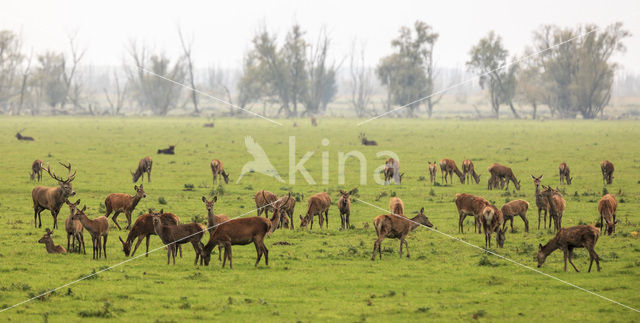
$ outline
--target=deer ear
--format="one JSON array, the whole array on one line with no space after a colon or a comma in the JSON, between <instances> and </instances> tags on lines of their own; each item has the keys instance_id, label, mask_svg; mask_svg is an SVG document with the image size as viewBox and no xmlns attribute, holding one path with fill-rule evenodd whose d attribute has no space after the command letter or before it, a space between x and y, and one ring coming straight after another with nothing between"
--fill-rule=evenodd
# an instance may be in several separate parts
<instances>
[{"instance_id":1,"label":"deer ear","mask_svg":"<svg viewBox=\"0 0 640 323\"><path fill-rule=\"evenodd\" d=\"M70 206L71 205L72 205L70 201L67 199L65 199L65 203Z\"/></svg>"},{"instance_id":2,"label":"deer ear","mask_svg":"<svg viewBox=\"0 0 640 323\"><path fill-rule=\"evenodd\" d=\"M125 245L125 243L120 236L119 239L123 245L124 243Z\"/></svg>"},{"instance_id":3,"label":"deer ear","mask_svg":"<svg viewBox=\"0 0 640 323\"><path fill-rule=\"evenodd\" d=\"M162 208L159 213L160 213L160 215L164 214L164 212Z\"/></svg>"},{"instance_id":4,"label":"deer ear","mask_svg":"<svg viewBox=\"0 0 640 323\"><path fill-rule=\"evenodd\" d=\"M138 191L136 190L138 190L138 186L136 185L134 185L134 190Z\"/></svg>"},{"instance_id":5,"label":"deer ear","mask_svg":"<svg viewBox=\"0 0 640 323\"><path fill-rule=\"evenodd\" d=\"M424 214L424 208L423 206L420 210L420 214Z\"/></svg>"},{"instance_id":6,"label":"deer ear","mask_svg":"<svg viewBox=\"0 0 640 323\"><path fill-rule=\"evenodd\" d=\"M86 206L85 204L82 210L83 213L86 209Z\"/></svg>"},{"instance_id":7,"label":"deer ear","mask_svg":"<svg viewBox=\"0 0 640 323\"><path fill-rule=\"evenodd\" d=\"M203 195L202 197L202 201L206 203L206 199Z\"/></svg>"},{"instance_id":8,"label":"deer ear","mask_svg":"<svg viewBox=\"0 0 640 323\"><path fill-rule=\"evenodd\" d=\"M302 216L299 214L300 221L301 220L303 220Z\"/></svg>"},{"instance_id":9,"label":"deer ear","mask_svg":"<svg viewBox=\"0 0 640 323\"><path fill-rule=\"evenodd\" d=\"M143 184L141 184L140 187L140 189L143 189Z\"/></svg>"},{"instance_id":10,"label":"deer ear","mask_svg":"<svg viewBox=\"0 0 640 323\"><path fill-rule=\"evenodd\" d=\"M542 175L541 174L540 179L542 179L544 175Z\"/></svg>"},{"instance_id":11,"label":"deer ear","mask_svg":"<svg viewBox=\"0 0 640 323\"><path fill-rule=\"evenodd\" d=\"M539 251L541 251L543 247L541 246L543 245L539 244Z\"/></svg>"},{"instance_id":12,"label":"deer ear","mask_svg":"<svg viewBox=\"0 0 640 323\"><path fill-rule=\"evenodd\" d=\"M218 195L214 196L212 200L213 202L217 202L217 196Z\"/></svg>"}]
</instances>

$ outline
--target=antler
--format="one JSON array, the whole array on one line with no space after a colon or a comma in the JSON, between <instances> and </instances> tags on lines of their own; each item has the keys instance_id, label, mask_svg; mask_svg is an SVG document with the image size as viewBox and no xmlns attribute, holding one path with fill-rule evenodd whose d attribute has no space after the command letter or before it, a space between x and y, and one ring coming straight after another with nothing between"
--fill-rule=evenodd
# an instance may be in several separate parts
<instances>
[{"instance_id":1,"label":"antler","mask_svg":"<svg viewBox=\"0 0 640 323\"><path fill-rule=\"evenodd\" d=\"M75 172L66 180L62 179L62 178L55 175L55 173L51 172L49 163L47 163L47 167L45 168L43 168L52 178L60 182L65 182L69 181L69 182L73 180L75 176L76 172ZM71 167L71 166L70 162L68 166L61 163L59 164L63 165L63 166L68 169L70 175Z\"/></svg>"},{"instance_id":2,"label":"antler","mask_svg":"<svg viewBox=\"0 0 640 323\"><path fill-rule=\"evenodd\" d=\"M66 165L61 162L59 162L63 167L67 168L68 172L68 178L69 179L65 180L70 182L74 180L77 171L73 171L75 172L72 174L71 173L71 165L69 162L68 165Z\"/></svg>"}]
</instances>

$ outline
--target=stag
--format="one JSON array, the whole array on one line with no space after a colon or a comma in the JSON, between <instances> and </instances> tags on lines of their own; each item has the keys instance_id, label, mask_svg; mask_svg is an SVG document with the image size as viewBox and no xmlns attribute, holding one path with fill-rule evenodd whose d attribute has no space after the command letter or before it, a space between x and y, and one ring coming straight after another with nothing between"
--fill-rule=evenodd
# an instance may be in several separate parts
<instances>
[{"instance_id":1,"label":"stag","mask_svg":"<svg viewBox=\"0 0 640 323\"><path fill-rule=\"evenodd\" d=\"M478 175L475 171L473 162L471 160L465 159L462 164L463 174L465 178L465 183L471 183L471 178L473 178L474 179L477 185L480 181L480 175Z\"/></svg>"},{"instance_id":2,"label":"stag","mask_svg":"<svg viewBox=\"0 0 640 323\"><path fill-rule=\"evenodd\" d=\"M65 248L59 245L55 245L51 236L54 232L47 228L45 233L42 238L38 240L38 243L42 243L45 244L46 249L48 253L54 253L58 254L62 253L66 253L66 252Z\"/></svg>"},{"instance_id":3,"label":"stag","mask_svg":"<svg viewBox=\"0 0 640 323\"><path fill-rule=\"evenodd\" d=\"M592 225L580 225L567 228L561 228L553 239L552 239L544 246L539 243L539 249L537 255L538 269L544 264L547 256L557 249L561 249L564 253L564 271L567 272L567 258L577 273L579 271L572 261L573 253L573 249L578 248L586 248L590 257L589 273L595 259L597 266L597 270L600 271L599 258L594 248L600 235L600 230Z\"/></svg>"},{"instance_id":4,"label":"stag","mask_svg":"<svg viewBox=\"0 0 640 323\"><path fill-rule=\"evenodd\" d=\"M149 210L149 212L138 217L128 234L126 241L123 241L120 236L119 239L123 246L123 251L126 256L134 256L134 255L143 239L146 238L146 257L148 257L150 236L156 234L151 213L154 211ZM163 225L178 225L180 222L180 218L174 214L162 212L160 216ZM137 242L134 248L133 252L131 252L131 246L137 237ZM180 245L178 249L182 256L182 250Z\"/></svg>"},{"instance_id":5,"label":"stag","mask_svg":"<svg viewBox=\"0 0 640 323\"><path fill-rule=\"evenodd\" d=\"M135 183L142 177L143 180L143 176L146 172L148 176L148 182L150 182L150 175L152 168L153 161L152 161L151 157L147 156L145 157L139 161L139 164L137 169L135 173L130 171L130 172L132 176L132 182Z\"/></svg>"},{"instance_id":6,"label":"stag","mask_svg":"<svg viewBox=\"0 0 640 323\"><path fill-rule=\"evenodd\" d=\"M37 179L38 182L40 182L42 178L43 162L42 160L37 159L32 163L31 168L32 172L30 174L30 180L33 181Z\"/></svg>"},{"instance_id":7,"label":"stag","mask_svg":"<svg viewBox=\"0 0 640 323\"><path fill-rule=\"evenodd\" d=\"M433 162L433 163L429 161L428 164L428 170L430 177L430 183L433 185L437 174L437 168L436 161Z\"/></svg>"},{"instance_id":8,"label":"stag","mask_svg":"<svg viewBox=\"0 0 640 323\"><path fill-rule=\"evenodd\" d=\"M201 256L204 260L205 265L209 266L211 252L216 245L222 245L224 248L224 258L222 266L224 269L227 258L230 264L230 268L233 268L232 263L232 254L231 245L246 245L253 242L257 252L257 259L255 264L256 268L263 254L265 257L265 263L268 267L268 250L264 244L264 238L267 233L271 231L272 222L268 219L256 216L258 217L239 218L220 224L210 237L210 239L203 249Z\"/></svg>"},{"instance_id":9,"label":"stag","mask_svg":"<svg viewBox=\"0 0 640 323\"><path fill-rule=\"evenodd\" d=\"M331 204L331 200L329 195L324 192L320 192L310 197L308 201L308 206L306 214L304 218L300 215L299 215L301 222L300 227L306 227L310 222L310 229L314 228L313 227L313 219L316 214L319 219L320 227L321 229L325 219L326 221L326 226L328 229L328 212ZM323 212L324 214L324 220L323 217Z\"/></svg>"},{"instance_id":10,"label":"stag","mask_svg":"<svg viewBox=\"0 0 640 323\"><path fill-rule=\"evenodd\" d=\"M455 161L454 161L450 159L442 159L439 163L443 180L445 183L449 183L447 181L447 174L451 180L453 185L453 173L454 173L459 177L460 183L464 184L465 182L465 178L464 174L460 171L456 165Z\"/></svg>"},{"instance_id":11,"label":"stag","mask_svg":"<svg viewBox=\"0 0 640 323\"><path fill-rule=\"evenodd\" d=\"M213 176L213 185L215 185L217 180L220 175L224 178L225 183L228 184L229 182L229 174L225 172L223 163L220 160L216 159L212 159L211 163L210 165Z\"/></svg>"},{"instance_id":12,"label":"stag","mask_svg":"<svg viewBox=\"0 0 640 323\"><path fill-rule=\"evenodd\" d=\"M540 229L541 216L541 212L544 211L544 224L543 228L546 228L547 215L549 208L549 203L547 199L543 196L540 189L541 181L544 175L537 177L530 175L534 182L535 188L536 205L538 210L538 229Z\"/></svg>"},{"instance_id":13,"label":"stag","mask_svg":"<svg viewBox=\"0 0 640 323\"><path fill-rule=\"evenodd\" d=\"M93 259L97 259L101 257L103 251L105 259L107 258L106 248L109 229L109 225L108 220L104 215L92 220L88 218L85 212L86 210L86 204L82 210L75 208L77 209L72 217L73 220L79 220L83 226L90 234L92 238L93 250Z\"/></svg>"},{"instance_id":14,"label":"stag","mask_svg":"<svg viewBox=\"0 0 640 323\"><path fill-rule=\"evenodd\" d=\"M255 194L254 199L256 204L257 212L257 216L261 216L264 211L265 217L269 218L268 217L268 211L274 211L274 203L278 200L277 196L273 193L265 190L261 190Z\"/></svg>"},{"instance_id":15,"label":"stag","mask_svg":"<svg viewBox=\"0 0 640 323\"><path fill-rule=\"evenodd\" d=\"M175 149L175 145L169 145L169 148L161 149L159 149L157 150L157 154L162 154L173 155L175 154L174 149Z\"/></svg>"},{"instance_id":16,"label":"stag","mask_svg":"<svg viewBox=\"0 0 640 323\"><path fill-rule=\"evenodd\" d=\"M60 164L69 170L66 179L57 176L51 172L48 165L44 170L54 179L58 181L58 187L53 187L37 186L32 191L32 195L34 211L34 226L36 226L36 218L38 219L38 223L37 227L41 227L41 212L46 209L50 211L54 220L54 229L58 228L57 223L57 216L62 206L68 198L76 194L72 187L72 182L75 178L76 172L71 175L71 164L66 165L61 163Z\"/></svg>"},{"instance_id":17,"label":"stag","mask_svg":"<svg viewBox=\"0 0 640 323\"><path fill-rule=\"evenodd\" d=\"M81 247L85 255L86 253L85 245L83 235L83 225L78 219L74 220L73 217L80 203L80 198L74 203L72 203L68 200L65 201L70 209L70 213L69 217L65 221L65 227L67 235L67 250L71 251L75 250L75 246L76 240L78 243L78 253ZM71 250L70 247L70 240L72 240L71 243Z\"/></svg>"},{"instance_id":18,"label":"stag","mask_svg":"<svg viewBox=\"0 0 640 323\"><path fill-rule=\"evenodd\" d=\"M142 183L139 187L135 184L134 189L137 193L133 196L125 193L113 193L107 196L105 200L106 214L104 216L108 218L111 213L115 211L112 220L116 227L120 230L122 230L117 221L117 218L119 214L124 212L128 223L125 229L129 229L131 226L131 221L132 213L139 202L142 198L146 198L146 193L143 188Z\"/></svg>"},{"instance_id":19,"label":"stag","mask_svg":"<svg viewBox=\"0 0 640 323\"><path fill-rule=\"evenodd\" d=\"M501 184L503 179L506 181L506 186L505 190L508 190L509 182L512 181L517 190L520 190L520 183L515 176L511 168L505 166L500 164L494 163L487 169L491 174L491 176L500 179Z\"/></svg>"},{"instance_id":20,"label":"stag","mask_svg":"<svg viewBox=\"0 0 640 323\"><path fill-rule=\"evenodd\" d=\"M369 146L377 146L377 142L372 140L368 140L366 137L365 133L360 133L360 135L359 137L361 141L362 145Z\"/></svg>"},{"instance_id":21,"label":"stag","mask_svg":"<svg viewBox=\"0 0 640 323\"><path fill-rule=\"evenodd\" d=\"M291 193L290 191L286 197L282 197L273 203L274 209L273 215L278 217L278 228L283 226L286 228L294 229L293 216L296 202L295 198L291 198ZM274 231L276 229L275 226L271 229Z\"/></svg>"},{"instance_id":22,"label":"stag","mask_svg":"<svg viewBox=\"0 0 640 323\"><path fill-rule=\"evenodd\" d=\"M357 188L355 188L347 192L343 190L339 190L340 196L338 202L338 208L340 212L341 222L341 229L350 228L350 214L351 202L350 195L354 194ZM345 226L346 223L346 228Z\"/></svg>"},{"instance_id":23,"label":"stag","mask_svg":"<svg viewBox=\"0 0 640 323\"><path fill-rule=\"evenodd\" d=\"M606 221L606 234L611 235L615 230L616 219L617 201L612 194L605 194L601 199L598 204L598 209L600 216L600 229L601 227L604 231L603 220Z\"/></svg>"},{"instance_id":24,"label":"stag","mask_svg":"<svg viewBox=\"0 0 640 323\"><path fill-rule=\"evenodd\" d=\"M572 177L570 177L570 170L568 165L564 162L559 165L559 172L560 182L564 184L566 180L567 185L571 185L572 179Z\"/></svg>"},{"instance_id":25,"label":"stag","mask_svg":"<svg viewBox=\"0 0 640 323\"><path fill-rule=\"evenodd\" d=\"M371 260L375 260L376 250L378 253L381 260L382 255L381 243L385 238L400 239L400 257L402 257L402 246L405 245L407 252L407 259L410 255L408 244L406 238L409 233L414 230L420 225L426 226L432 229L433 225L424 214L424 206L417 215L411 219L399 214L384 214L376 217L373 222L377 235L377 239L374 244Z\"/></svg>"},{"instance_id":26,"label":"stag","mask_svg":"<svg viewBox=\"0 0 640 323\"><path fill-rule=\"evenodd\" d=\"M611 162L607 160L603 160L601 163L601 169L603 177L603 183L610 184L612 184L613 178L614 166Z\"/></svg>"}]
</instances>

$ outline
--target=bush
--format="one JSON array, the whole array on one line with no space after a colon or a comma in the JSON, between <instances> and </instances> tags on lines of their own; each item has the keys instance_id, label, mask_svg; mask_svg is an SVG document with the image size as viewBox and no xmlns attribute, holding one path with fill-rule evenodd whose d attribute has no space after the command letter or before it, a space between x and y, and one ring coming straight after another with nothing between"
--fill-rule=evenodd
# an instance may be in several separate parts
<instances>
[{"instance_id":1,"label":"bush","mask_svg":"<svg viewBox=\"0 0 640 323\"><path fill-rule=\"evenodd\" d=\"M162 196L158 198L158 203L162 205L166 205L167 203L167 202L164 197L162 197Z\"/></svg>"},{"instance_id":2,"label":"bush","mask_svg":"<svg viewBox=\"0 0 640 323\"><path fill-rule=\"evenodd\" d=\"M184 184L184 189L182 190L187 191L193 191L194 189L194 185L192 184Z\"/></svg>"}]
</instances>

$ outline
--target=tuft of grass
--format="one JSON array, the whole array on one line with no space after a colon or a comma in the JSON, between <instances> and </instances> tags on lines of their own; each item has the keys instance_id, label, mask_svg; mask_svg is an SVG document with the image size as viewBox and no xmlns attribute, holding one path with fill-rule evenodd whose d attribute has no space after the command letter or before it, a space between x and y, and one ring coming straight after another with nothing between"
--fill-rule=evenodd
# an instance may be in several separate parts
<instances>
[{"instance_id":1,"label":"tuft of grass","mask_svg":"<svg viewBox=\"0 0 640 323\"><path fill-rule=\"evenodd\" d=\"M111 304L108 302L104 302L102 308L94 310L87 310L79 311L78 314L80 317L87 318L93 317L100 318L111 318L115 317L111 309Z\"/></svg>"},{"instance_id":2,"label":"tuft of grass","mask_svg":"<svg viewBox=\"0 0 640 323\"><path fill-rule=\"evenodd\" d=\"M161 195L158 199L158 203L162 205L166 205L167 203L166 199L162 196Z\"/></svg>"}]
</instances>

